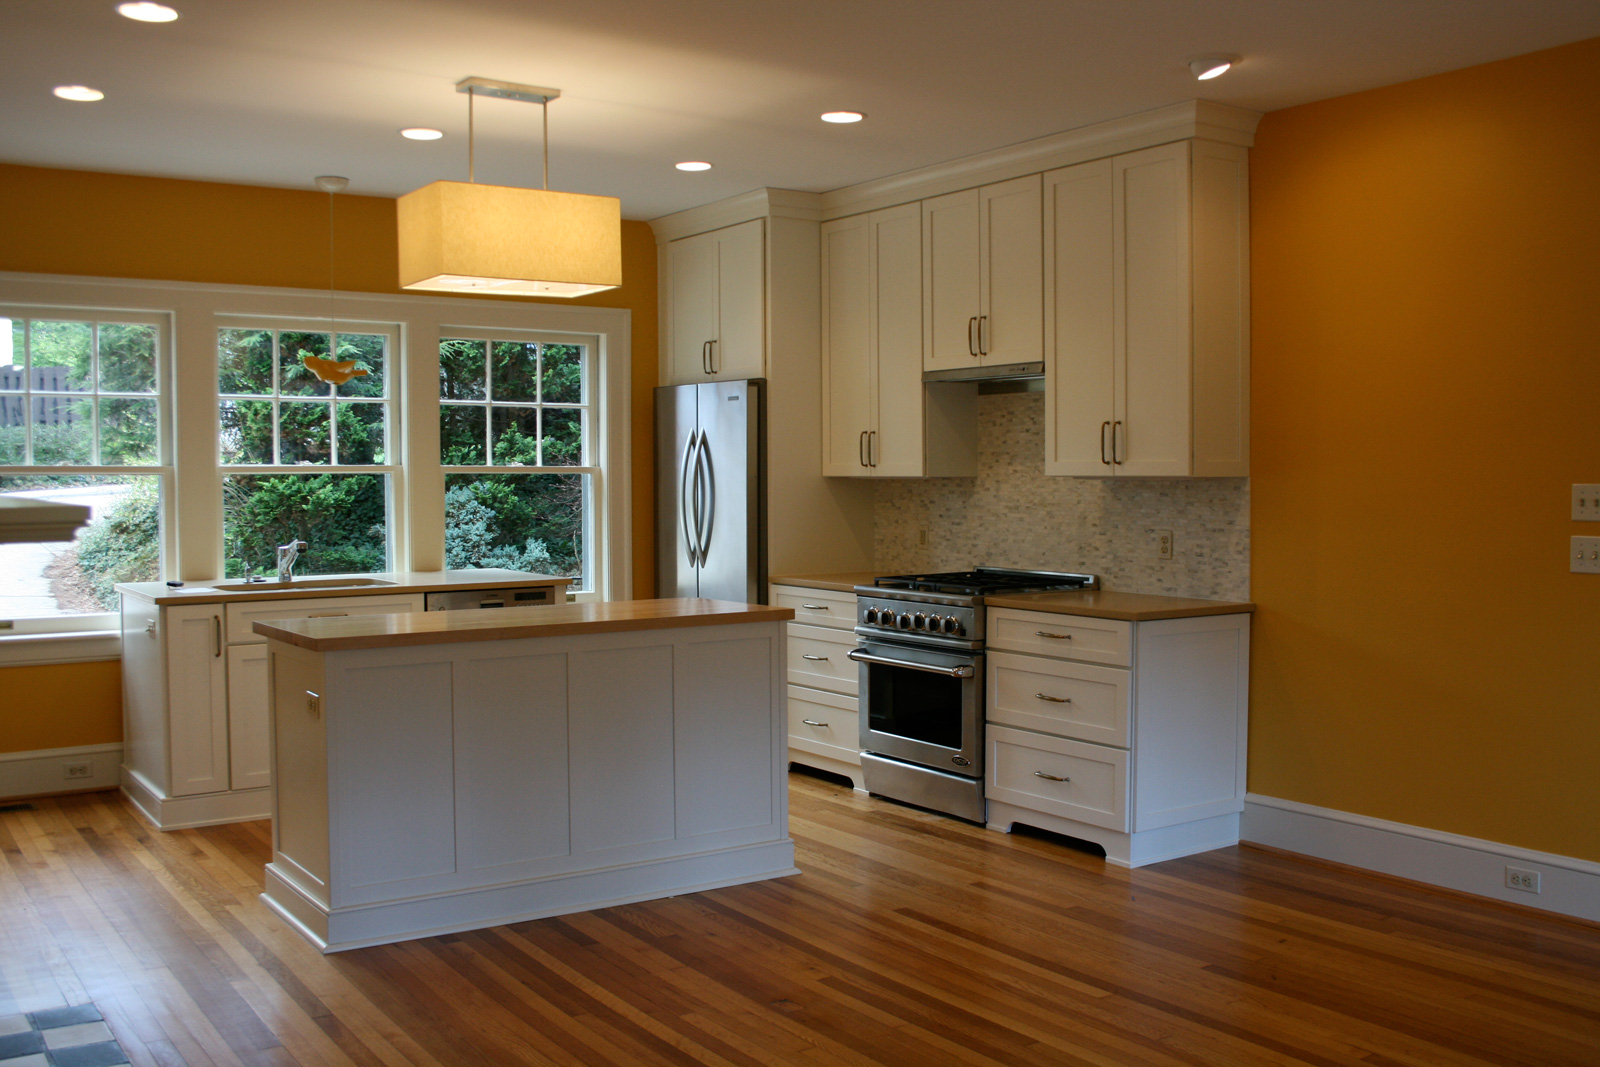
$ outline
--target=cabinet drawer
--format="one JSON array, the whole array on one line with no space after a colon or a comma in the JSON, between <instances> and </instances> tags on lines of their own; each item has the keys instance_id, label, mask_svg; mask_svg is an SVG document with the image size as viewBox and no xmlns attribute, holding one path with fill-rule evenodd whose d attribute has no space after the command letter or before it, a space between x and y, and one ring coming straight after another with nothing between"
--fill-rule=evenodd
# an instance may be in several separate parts
<instances>
[{"instance_id":1,"label":"cabinet drawer","mask_svg":"<svg viewBox=\"0 0 1600 1067\"><path fill-rule=\"evenodd\" d=\"M788 688L788 732L790 748L859 765L859 727L857 698L790 684Z\"/></svg>"},{"instance_id":2,"label":"cabinet drawer","mask_svg":"<svg viewBox=\"0 0 1600 1067\"><path fill-rule=\"evenodd\" d=\"M850 630L856 624L856 596L852 593L779 585L772 585L770 591L772 605L794 609L796 623Z\"/></svg>"},{"instance_id":3,"label":"cabinet drawer","mask_svg":"<svg viewBox=\"0 0 1600 1067\"><path fill-rule=\"evenodd\" d=\"M1131 737L1131 673L1128 669L990 651L987 656L988 719L992 722L1100 744L1129 748Z\"/></svg>"},{"instance_id":4,"label":"cabinet drawer","mask_svg":"<svg viewBox=\"0 0 1600 1067\"><path fill-rule=\"evenodd\" d=\"M857 647L854 633L821 627L789 623L787 641L789 682L853 696L857 695L859 684L859 666L848 658L848 652Z\"/></svg>"},{"instance_id":5,"label":"cabinet drawer","mask_svg":"<svg viewBox=\"0 0 1600 1067\"><path fill-rule=\"evenodd\" d=\"M1120 666L1131 666L1131 622L1004 608L991 608L987 615L987 648L996 649Z\"/></svg>"},{"instance_id":6,"label":"cabinet drawer","mask_svg":"<svg viewBox=\"0 0 1600 1067\"><path fill-rule=\"evenodd\" d=\"M987 729L987 757L986 798L1122 832L1128 831L1127 792L1128 753L1122 750L996 726Z\"/></svg>"},{"instance_id":7,"label":"cabinet drawer","mask_svg":"<svg viewBox=\"0 0 1600 1067\"><path fill-rule=\"evenodd\" d=\"M423 597L419 594L402 594L320 598L312 599L228 603L225 608L228 644L260 643L266 639L251 630L253 622L279 619L301 619L326 615L330 616L419 612L423 610Z\"/></svg>"}]
</instances>

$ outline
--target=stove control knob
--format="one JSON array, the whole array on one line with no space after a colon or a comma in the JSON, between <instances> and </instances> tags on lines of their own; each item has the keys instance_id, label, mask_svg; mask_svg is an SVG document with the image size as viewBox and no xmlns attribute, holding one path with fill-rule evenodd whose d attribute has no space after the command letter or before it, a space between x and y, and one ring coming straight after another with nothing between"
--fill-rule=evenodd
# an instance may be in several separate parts
<instances>
[{"instance_id":1,"label":"stove control knob","mask_svg":"<svg viewBox=\"0 0 1600 1067\"><path fill-rule=\"evenodd\" d=\"M912 629L919 631L931 629L929 623L930 617L926 614L922 612L916 612L912 618Z\"/></svg>"},{"instance_id":2,"label":"stove control knob","mask_svg":"<svg viewBox=\"0 0 1600 1067\"><path fill-rule=\"evenodd\" d=\"M912 629L913 623L913 616L909 613L902 613L898 615L897 622L899 629L908 631Z\"/></svg>"},{"instance_id":3,"label":"stove control knob","mask_svg":"<svg viewBox=\"0 0 1600 1067\"><path fill-rule=\"evenodd\" d=\"M952 616L947 616L942 621L942 629L944 633L952 635L960 635L963 629L959 618Z\"/></svg>"},{"instance_id":4,"label":"stove control knob","mask_svg":"<svg viewBox=\"0 0 1600 1067\"><path fill-rule=\"evenodd\" d=\"M876 625L879 621L879 611L875 608L868 608L864 610L863 618L863 622L868 625Z\"/></svg>"}]
</instances>

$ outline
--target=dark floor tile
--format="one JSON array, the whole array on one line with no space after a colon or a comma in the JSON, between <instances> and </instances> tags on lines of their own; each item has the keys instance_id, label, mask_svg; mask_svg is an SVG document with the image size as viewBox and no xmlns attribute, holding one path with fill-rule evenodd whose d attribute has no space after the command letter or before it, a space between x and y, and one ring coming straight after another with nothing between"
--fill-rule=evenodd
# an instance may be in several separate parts
<instances>
[{"instance_id":1,"label":"dark floor tile","mask_svg":"<svg viewBox=\"0 0 1600 1067\"><path fill-rule=\"evenodd\" d=\"M69 1007L49 1010L32 1013L30 1017L35 1027L41 1030L101 1021L103 1017L93 1003Z\"/></svg>"},{"instance_id":2,"label":"dark floor tile","mask_svg":"<svg viewBox=\"0 0 1600 1067\"><path fill-rule=\"evenodd\" d=\"M128 1059L117 1041L107 1041L93 1044L53 1050L50 1055L55 1067L108 1067L129 1063Z\"/></svg>"},{"instance_id":3,"label":"dark floor tile","mask_svg":"<svg viewBox=\"0 0 1600 1067\"><path fill-rule=\"evenodd\" d=\"M37 1031L30 1031L22 1033L0 1036L0 1060L8 1059L45 1051L44 1041Z\"/></svg>"}]
</instances>

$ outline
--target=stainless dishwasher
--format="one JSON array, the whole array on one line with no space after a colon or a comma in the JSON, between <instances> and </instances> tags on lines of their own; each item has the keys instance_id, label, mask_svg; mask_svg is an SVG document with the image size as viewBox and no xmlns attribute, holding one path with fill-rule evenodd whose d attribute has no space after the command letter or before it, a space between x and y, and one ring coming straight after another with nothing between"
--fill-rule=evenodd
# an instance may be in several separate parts
<instances>
[{"instance_id":1,"label":"stainless dishwasher","mask_svg":"<svg viewBox=\"0 0 1600 1067\"><path fill-rule=\"evenodd\" d=\"M460 590L425 593L425 611L501 608L509 606L535 606L555 603L553 586Z\"/></svg>"}]
</instances>

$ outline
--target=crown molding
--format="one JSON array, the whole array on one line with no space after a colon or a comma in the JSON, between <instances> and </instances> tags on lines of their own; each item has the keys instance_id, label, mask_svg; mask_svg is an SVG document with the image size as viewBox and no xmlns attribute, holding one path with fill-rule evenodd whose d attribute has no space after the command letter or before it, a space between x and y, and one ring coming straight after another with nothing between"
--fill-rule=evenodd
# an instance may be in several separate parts
<instances>
[{"instance_id":1,"label":"crown molding","mask_svg":"<svg viewBox=\"0 0 1600 1067\"><path fill-rule=\"evenodd\" d=\"M821 194L776 188L762 188L719 201L653 219L650 223L659 244L684 237L725 227L758 218L779 217L815 221L822 220Z\"/></svg>"}]
</instances>

